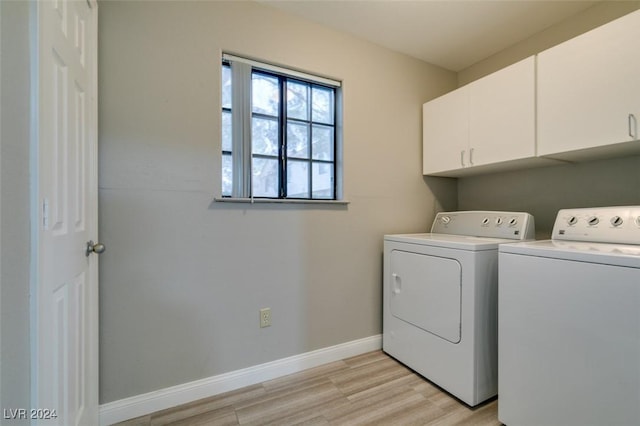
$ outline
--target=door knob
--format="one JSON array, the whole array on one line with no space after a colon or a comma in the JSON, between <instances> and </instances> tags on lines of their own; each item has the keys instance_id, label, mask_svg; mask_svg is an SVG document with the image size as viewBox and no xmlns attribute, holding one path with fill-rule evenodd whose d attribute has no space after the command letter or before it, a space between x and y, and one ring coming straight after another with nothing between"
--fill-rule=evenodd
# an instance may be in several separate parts
<instances>
[{"instance_id":1,"label":"door knob","mask_svg":"<svg viewBox=\"0 0 640 426\"><path fill-rule=\"evenodd\" d=\"M86 251L85 253L87 257L92 253L100 254L104 252L106 249L105 245L101 243L95 243L91 240L87 242Z\"/></svg>"}]
</instances>

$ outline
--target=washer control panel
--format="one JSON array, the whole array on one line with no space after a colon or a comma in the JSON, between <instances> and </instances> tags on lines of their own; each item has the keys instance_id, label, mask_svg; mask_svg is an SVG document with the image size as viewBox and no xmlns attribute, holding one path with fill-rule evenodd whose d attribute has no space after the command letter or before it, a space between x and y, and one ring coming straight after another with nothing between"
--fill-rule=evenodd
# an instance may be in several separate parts
<instances>
[{"instance_id":1,"label":"washer control panel","mask_svg":"<svg viewBox=\"0 0 640 426\"><path fill-rule=\"evenodd\" d=\"M605 243L640 244L640 206L624 206L621 207L585 208L577 209L563 209L558 212L552 234L553 240L583 241Z\"/></svg>"},{"instance_id":2,"label":"washer control panel","mask_svg":"<svg viewBox=\"0 0 640 426\"><path fill-rule=\"evenodd\" d=\"M530 240L535 238L535 229L533 216L527 213L521 212L475 211L462 211L458 212L442 212L437 214L431 229L431 233L460 235L519 240Z\"/></svg>"}]
</instances>

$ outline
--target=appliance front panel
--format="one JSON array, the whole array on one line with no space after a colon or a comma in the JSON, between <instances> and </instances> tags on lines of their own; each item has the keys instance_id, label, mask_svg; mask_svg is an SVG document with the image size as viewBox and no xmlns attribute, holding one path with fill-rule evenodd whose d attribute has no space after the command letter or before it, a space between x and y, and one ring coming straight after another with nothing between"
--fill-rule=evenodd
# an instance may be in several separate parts
<instances>
[{"instance_id":1,"label":"appliance front panel","mask_svg":"<svg viewBox=\"0 0 640 426\"><path fill-rule=\"evenodd\" d=\"M499 253L499 386L500 392L499 419L508 426L597 425L637 425L640 418L640 294L640 269L505 253Z\"/></svg>"},{"instance_id":2,"label":"appliance front panel","mask_svg":"<svg viewBox=\"0 0 640 426\"><path fill-rule=\"evenodd\" d=\"M392 250L390 262L391 266L390 275L391 292L390 309L393 316L410 324L452 343L459 343L461 338L461 264L454 259L398 250Z\"/></svg>"}]
</instances>

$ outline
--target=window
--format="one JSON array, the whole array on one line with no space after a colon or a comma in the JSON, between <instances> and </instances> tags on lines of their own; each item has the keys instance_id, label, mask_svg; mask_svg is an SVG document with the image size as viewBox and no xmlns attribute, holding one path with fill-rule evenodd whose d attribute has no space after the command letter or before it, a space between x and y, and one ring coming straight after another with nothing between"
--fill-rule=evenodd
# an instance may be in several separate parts
<instances>
[{"instance_id":1,"label":"window","mask_svg":"<svg viewBox=\"0 0 640 426\"><path fill-rule=\"evenodd\" d=\"M338 192L337 184L340 171L338 167L338 104L340 82L225 54L222 63L222 197L324 200L336 200Z\"/></svg>"}]
</instances>

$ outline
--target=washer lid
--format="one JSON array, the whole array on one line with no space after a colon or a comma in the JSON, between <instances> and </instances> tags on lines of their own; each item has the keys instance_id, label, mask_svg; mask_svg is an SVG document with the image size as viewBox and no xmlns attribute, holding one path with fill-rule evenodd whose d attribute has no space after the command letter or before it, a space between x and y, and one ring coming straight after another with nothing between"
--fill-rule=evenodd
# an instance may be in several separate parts
<instances>
[{"instance_id":1,"label":"washer lid","mask_svg":"<svg viewBox=\"0 0 640 426\"><path fill-rule=\"evenodd\" d=\"M490 238L459 235L440 234L432 233L424 233L420 234L405 234L385 235L383 240L405 243L462 250L472 251L497 250L499 244L506 243L512 243L513 239Z\"/></svg>"},{"instance_id":2,"label":"washer lid","mask_svg":"<svg viewBox=\"0 0 640 426\"><path fill-rule=\"evenodd\" d=\"M559 259L637 268L640 268L640 246L635 245L597 243L572 241L550 240L537 241L503 244L499 246L499 253L508 253L540 257L555 258Z\"/></svg>"}]
</instances>

